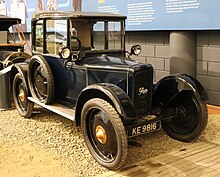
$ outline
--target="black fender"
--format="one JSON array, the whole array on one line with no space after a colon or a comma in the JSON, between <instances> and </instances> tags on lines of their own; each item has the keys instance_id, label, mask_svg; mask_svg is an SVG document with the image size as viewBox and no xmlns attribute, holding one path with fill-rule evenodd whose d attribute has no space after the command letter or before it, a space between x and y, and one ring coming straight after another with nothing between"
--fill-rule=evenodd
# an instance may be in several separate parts
<instances>
[{"instance_id":1,"label":"black fender","mask_svg":"<svg viewBox=\"0 0 220 177\"><path fill-rule=\"evenodd\" d=\"M176 74L178 75L174 75L165 77L162 79L155 85L152 98L152 105L157 107L161 107L168 104L171 100L174 97L179 93L185 90L191 90L197 98L203 100L201 101L205 101L208 100L208 96L204 88L200 82L198 80L191 76L186 74Z\"/></svg>"},{"instance_id":2,"label":"black fender","mask_svg":"<svg viewBox=\"0 0 220 177\"><path fill-rule=\"evenodd\" d=\"M76 119L76 125L78 126L80 125L81 113L83 107L85 103L89 100L93 98L100 98L105 100L109 102L116 110L120 115L122 118L123 122L134 120L136 116L132 102L125 92L120 88L117 86L113 84L105 83L98 83L100 84L96 84L90 85L83 89L79 96L77 100L76 107L75 117Z\"/></svg>"},{"instance_id":3,"label":"black fender","mask_svg":"<svg viewBox=\"0 0 220 177\"><path fill-rule=\"evenodd\" d=\"M25 85L27 89L28 87L27 81L27 77L28 63L27 62L23 62L21 63L17 63L12 66L11 73L10 72L11 85L12 85L14 78L17 73L20 73L23 78L24 78L26 82L23 84L27 84ZM29 93L29 90L28 91Z\"/></svg>"}]
</instances>

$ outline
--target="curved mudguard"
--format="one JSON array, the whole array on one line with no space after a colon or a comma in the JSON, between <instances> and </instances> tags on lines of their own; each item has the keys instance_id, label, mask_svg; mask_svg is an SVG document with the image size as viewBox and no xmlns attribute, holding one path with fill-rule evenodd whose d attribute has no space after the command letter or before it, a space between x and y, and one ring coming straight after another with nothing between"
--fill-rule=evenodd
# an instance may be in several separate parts
<instances>
[{"instance_id":1,"label":"curved mudguard","mask_svg":"<svg viewBox=\"0 0 220 177\"><path fill-rule=\"evenodd\" d=\"M87 101L93 98L101 98L109 102L123 118L125 122L127 120L135 119L136 114L135 113L134 108L130 99L127 95L122 89L115 85L107 83L99 83L101 84L96 84L90 85L83 89L79 96L77 100L76 109L76 114L75 112L76 118L76 125L80 125L81 113L83 106Z\"/></svg>"},{"instance_id":2,"label":"curved mudguard","mask_svg":"<svg viewBox=\"0 0 220 177\"><path fill-rule=\"evenodd\" d=\"M11 79L11 84L12 84L14 77L17 73L20 73L22 76L26 81L25 85L26 83L27 85L27 77L28 63L24 62L20 63L18 63L14 64L11 70L11 77L10 75Z\"/></svg>"},{"instance_id":3,"label":"curved mudguard","mask_svg":"<svg viewBox=\"0 0 220 177\"><path fill-rule=\"evenodd\" d=\"M180 74L176 75L168 76L162 79L155 85L153 93L152 101L152 105L157 107L161 107L168 104L170 100L174 97L179 93L184 90L189 90L193 91L194 95L198 98L204 101L208 100L208 96L205 90L199 81L193 77L189 75L185 74Z\"/></svg>"},{"instance_id":4,"label":"curved mudguard","mask_svg":"<svg viewBox=\"0 0 220 177\"><path fill-rule=\"evenodd\" d=\"M17 63L21 63L25 61L26 60L31 58L31 54L30 56L29 54L25 52L20 51L18 52L14 52L9 55L4 59L3 63L4 67L6 67L12 64Z\"/></svg>"}]
</instances>

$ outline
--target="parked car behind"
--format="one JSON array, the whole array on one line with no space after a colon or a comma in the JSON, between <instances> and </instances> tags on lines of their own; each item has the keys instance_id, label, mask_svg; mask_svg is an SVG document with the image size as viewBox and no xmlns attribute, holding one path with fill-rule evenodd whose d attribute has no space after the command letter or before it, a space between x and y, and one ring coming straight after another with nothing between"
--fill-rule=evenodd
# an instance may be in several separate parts
<instances>
[{"instance_id":1,"label":"parked car behind","mask_svg":"<svg viewBox=\"0 0 220 177\"><path fill-rule=\"evenodd\" d=\"M25 37L20 28L19 24L21 23L21 19L17 18L7 17L9 16L0 15L0 109L3 110L11 108L11 87L14 76L12 71L11 71L13 63L18 63L23 62L27 59L32 57L28 54L29 53L24 52L24 47L26 43Z\"/></svg>"},{"instance_id":2,"label":"parked car behind","mask_svg":"<svg viewBox=\"0 0 220 177\"><path fill-rule=\"evenodd\" d=\"M7 17L9 16L0 15L0 36L1 34L0 43L0 63L6 67L12 62L12 63L16 62L20 62L22 59L18 56L22 56L25 55L24 58L25 59L31 56L26 53L24 53L24 46L26 43L25 37L23 33L20 28L19 24L21 23L21 19L17 18Z\"/></svg>"}]
</instances>

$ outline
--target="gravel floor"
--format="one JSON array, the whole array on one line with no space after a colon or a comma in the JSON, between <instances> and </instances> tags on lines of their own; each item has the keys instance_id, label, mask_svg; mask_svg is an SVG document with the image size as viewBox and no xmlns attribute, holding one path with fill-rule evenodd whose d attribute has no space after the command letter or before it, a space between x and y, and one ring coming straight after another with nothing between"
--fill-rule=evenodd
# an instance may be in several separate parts
<instances>
[{"instance_id":1,"label":"gravel floor","mask_svg":"<svg viewBox=\"0 0 220 177\"><path fill-rule=\"evenodd\" d=\"M53 154L52 159L45 164L49 163L54 164L53 160L61 164L55 164L55 172L60 171L57 176L80 176L78 177L94 176L109 171L102 167L93 159L85 145L80 129L74 126L74 123L60 116L41 108L36 108L37 112L41 112L33 115L32 119L27 119L20 117L16 110L0 111L0 159L3 159L11 155L11 151L16 154L19 148L25 146L29 150L18 151L22 154L30 154L29 161L31 158L30 165L32 162L35 168L25 168L17 174L29 172L27 176L42 176L42 167L42 159L33 163L33 159L35 159L42 154ZM171 151L171 150L180 148L188 144L171 139L162 131L158 132L145 135L131 139L129 143L129 150L126 165L132 164L153 156ZM207 141L220 142L220 116L210 114L208 126L204 135L198 141ZM4 162L0 160L0 173L2 169L6 175L11 176L16 170L15 166L11 169L6 169L6 167L11 167L10 160L5 160ZM52 172L54 169L50 169L51 173L43 175L44 176L55 176ZM10 157L13 158L23 159L23 155ZM43 161L50 157L46 155L42 157ZM18 168L25 165L21 164ZM14 147L17 150L13 150Z\"/></svg>"}]
</instances>

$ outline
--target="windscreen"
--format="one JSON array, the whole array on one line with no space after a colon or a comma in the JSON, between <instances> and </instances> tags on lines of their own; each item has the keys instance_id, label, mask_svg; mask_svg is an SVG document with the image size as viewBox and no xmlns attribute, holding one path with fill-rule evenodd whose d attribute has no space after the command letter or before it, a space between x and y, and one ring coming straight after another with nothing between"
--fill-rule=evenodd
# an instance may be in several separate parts
<instances>
[{"instance_id":1,"label":"windscreen","mask_svg":"<svg viewBox=\"0 0 220 177\"><path fill-rule=\"evenodd\" d=\"M117 50L122 49L123 44L122 37L122 27L121 22L116 22L110 21L112 22L106 22L100 21L93 25L93 39L94 49L100 50L101 49Z\"/></svg>"},{"instance_id":2,"label":"windscreen","mask_svg":"<svg viewBox=\"0 0 220 177\"><path fill-rule=\"evenodd\" d=\"M94 20L90 21L85 19L81 20L72 20L71 27L71 35L73 35L79 39L81 43L81 45L84 49L93 51L108 50L124 50L124 30L123 21L108 21Z\"/></svg>"}]
</instances>

